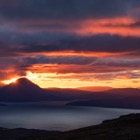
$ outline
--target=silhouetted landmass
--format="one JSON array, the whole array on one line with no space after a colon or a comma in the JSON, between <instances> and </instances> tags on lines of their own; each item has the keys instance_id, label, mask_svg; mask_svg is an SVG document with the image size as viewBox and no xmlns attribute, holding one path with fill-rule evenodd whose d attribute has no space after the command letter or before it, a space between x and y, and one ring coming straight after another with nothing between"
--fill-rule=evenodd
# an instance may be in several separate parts
<instances>
[{"instance_id":1,"label":"silhouetted landmass","mask_svg":"<svg viewBox=\"0 0 140 140\"><path fill-rule=\"evenodd\" d=\"M129 96L140 95L140 89L138 88L114 88L116 89L112 89L104 92L105 93L116 95L125 95Z\"/></svg>"},{"instance_id":2,"label":"silhouetted landmass","mask_svg":"<svg viewBox=\"0 0 140 140\"><path fill-rule=\"evenodd\" d=\"M115 108L121 108L136 109L140 109L140 97L139 99L136 95L136 97L131 97L119 99L95 99L83 101L77 101L66 104L69 106L87 106L100 107Z\"/></svg>"},{"instance_id":3,"label":"silhouetted landmass","mask_svg":"<svg viewBox=\"0 0 140 140\"><path fill-rule=\"evenodd\" d=\"M0 91L0 101L3 102L9 102L7 101L14 102L31 101L40 101L44 99L47 100L49 100L53 98L52 95L51 95L44 90L43 90L37 85L33 83L27 79L25 78L20 78L22 79L18 79L16 83L12 83L8 85L1 88Z\"/></svg>"},{"instance_id":4,"label":"silhouetted landmass","mask_svg":"<svg viewBox=\"0 0 140 140\"><path fill-rule=\"evenodd\" d=\"M68 101L82 99L90 99L94 97L96 93L93 94L92 92L85 91L73 89L63 89L55 88L43 89L41 88L37 85L28 80L29 79L23 78L19 78L16 83L12 83L1 88L0 89L0 102L31 102L42 101L59 100L64 100Z\"/></svg>"},{"instance_id":5,"label":"silhouetted landmass","mask_svg":"<svg viewBox=\"0 0 140 140\"><path fill-rule=\"evenodd\" d=\"M131 108L135 109L140 108L140 89L131 88L113 89L107 91L101 92L92 92L74 89L61 89L57 88L47 89L43 89L38 86L27 79L25 78L19 78L16 83L12 83L1 88L0 89L0 102L30 102L49 101L67 101L72 102L67 105L89 106L106 107L125 108Z\"/></svg>"},{"instance_id":6,"label":"silhouetted landmass","mask_svg":"<svg viewBox=\"0 0 140 140\"><path fill-rule=\"evenodd\" d=\"M70 100L85 99L91 99L89 98L93 97L93 92L91 92L80 90L68 88L60 89L62 88L47 88L49 89L45 89L48 93L52 93L51 94L59 99Z\"/></svg>"},{"instance_id":7,"label":"silhouetted landmass","mask_svg":"<svg viewBox=\"0 0 140 140\"><path fill-rule=\"evenodd\" d=\"M61 132L55 131L48 131L42 130L30 129L26 129L20 128L14 129L0 128L0 140L17 140L21 138L28 137L34 137L32 136L41 137L45 137L43 136L48 137L57 135Z\"/></svg>"},{"instance_id":8,"label":"silhouetted landmass","mask_svg":"<svg viewBox=\"0 0 140 140\"><path fill-rule=\"evenodd\" d=\"M61 100L68 100L83 99L89 99L87 91L76 90L72 89L43 89L41 88L37 85L28 80L29 79L23 78L21 78L16 81L18 82L12 83L1 88L0 89L0 102L29 102L44 101ZM90 92L89 93L91 96Z\"/></svg>"},{"instance_id":9,"label":"silhouetted landmass","mask_svg":"<svg viewBox=\"0 0 140 140\"><path fill-rule=\"evenodd\" d=\"M100 107L117 108L123 108L136 109L140 109L140 89L127 88L123 88L121 89L114 89L100 93L89 100L85 100L81 101L82 100L72 102L67 104L67 105L76 106L93 106Z\"/></svg>"},{"instance_id":10,"label":"silhouetted landmass","mask_svg":"<svg viewBox=\"0 0 140 140\"><path fill-rule=\"evenodd\" d=\"M75 130L66 132L51 132L38 130L18 129L10 129L0 128L0 139L5 140L139 140L140 138L140 114L131 114L129 115L121 116L120 118L112 120L106 120L105 122L104 120L102 124L88 127Z\"/></svg>"}]
</instances>

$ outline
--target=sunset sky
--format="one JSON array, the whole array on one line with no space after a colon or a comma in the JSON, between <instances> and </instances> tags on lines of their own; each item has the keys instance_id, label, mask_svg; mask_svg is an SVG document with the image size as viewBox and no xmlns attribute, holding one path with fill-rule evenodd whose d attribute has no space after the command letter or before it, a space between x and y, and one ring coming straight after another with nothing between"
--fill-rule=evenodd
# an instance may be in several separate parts
<instances>
[{"instance_id":1,"label":"sunset sky","mask_svg":"<svg viewBox=\"0 0 140 140\"><path fill-rule=\"evenodd\" d=\"M26 77L40 86L44 88L49 87L72 88L88 86L109 86L118 88L121 87L140 87L140 0L0 0L0 81L8 84L21 77Z\"/></svg>"}]
</instances>

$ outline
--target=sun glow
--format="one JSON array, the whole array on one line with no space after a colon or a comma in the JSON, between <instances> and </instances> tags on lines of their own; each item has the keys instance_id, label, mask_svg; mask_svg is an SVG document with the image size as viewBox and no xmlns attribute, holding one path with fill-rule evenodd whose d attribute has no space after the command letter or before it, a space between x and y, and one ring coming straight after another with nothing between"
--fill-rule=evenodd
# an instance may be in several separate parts
<instances>
[{"instance_id":1,"label":"sun glow","mask_svg":"<svg viewBox=\"0 0 140 140\"><path fill-rule=\"evenodd\" d=\"M30 80L33 80L38 78L38 76L36 74L29 71L28 70L25 77Z\"/></svg>"},{"instance_id":2,"label":"sun glow","mask_svg":"<svg viewBox=\"0 0 140 140\"><path fill-rule=\"evenodd\" d=\"M6 84L7 85L13 83L17 83L17 80L21 78L26 78L32 81L33 80L35 80L39 77L37 75L29 71L26 73L26 76L22 76L10 79L2 81L2 83Z\"/></svg>"},{"instance_id":3,"label":"sun glow","mask_svg":"<svg viewBox=\"0 0 140 140\"><path fill-rule=\"evenodd\" d=\"M101 80L95 79L97 78L92 75L91 74L90 79L88 79L89 75L90 75L89 73L85 73L83 77L83 74L76 74L70 73L72 74L67 74L49 73L43 73L27 71L26 76L22 76L13 78L8 80L2 81L2 83L7 84L12 84L10 83L18 84L17 81L20 78L26 78L34 83L38 85L42 88L55 88L53 87L62 88L74 88L94 86L99 86L99 87L103 86L107 86L117 88L131 87L135 88L139 88L140 78L135 78L131 79L131 75L116 76L114 79L115 80L106 79ZM132 72L138 73L139 71L136 70ZM95 73L94 75L96 76ZM91 77L92 76L94 77Z\"/></svg>"},{"instance_id":4,"label":"sun glow","mask_svg":"<svg viewBox=\"0 0 140 140\"><path fill-rule=\"evenodd\" d=\"M16 83L16 82L18 78L13 78L9 80L1 81L5 84Z\"/></svg>"}]
</instances>

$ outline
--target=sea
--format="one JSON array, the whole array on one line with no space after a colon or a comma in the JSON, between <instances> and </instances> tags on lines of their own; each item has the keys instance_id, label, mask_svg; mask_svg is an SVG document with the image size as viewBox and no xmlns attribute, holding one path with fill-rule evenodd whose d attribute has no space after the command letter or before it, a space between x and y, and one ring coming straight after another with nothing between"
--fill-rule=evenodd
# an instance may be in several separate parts
<instances>
[{"instance_id":1,"label":"sea","mask_svg":"<svg viewBox=\"0 0 140 140\"><path fill-rule=\"evenodd\" d=\"M66 106L64 102L59 103L57 102L52 102L48 103L44 102L39 102L37 103L3 103L3 105L0 105L0 127L11 128L19 128L36 129L52 131L52 130L57 131L67 131L84 127L95 125L102 123L102 121L116 118L120 116L121 115L125 115L133 113L140 113L140 110L130 109L107 108L95 107L87 107L81 106L83 107L75 106Z\"/></svg>"}]
</instances>

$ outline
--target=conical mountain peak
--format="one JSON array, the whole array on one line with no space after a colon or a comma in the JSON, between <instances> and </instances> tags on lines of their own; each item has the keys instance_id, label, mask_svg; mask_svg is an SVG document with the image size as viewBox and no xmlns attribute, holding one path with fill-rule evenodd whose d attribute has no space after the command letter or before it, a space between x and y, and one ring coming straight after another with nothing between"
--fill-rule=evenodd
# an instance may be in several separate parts
<instances>
[{"instance_id":1,"label":"conical mountain peak","mask_svg":"<svg viewBox=\"0 0 140 140\"><path fill-rule=\"evenodd\" d=\"M36 89L38 88L39 89L41 88L39 86L28 79L26 78L20 78L18 79L17 79L15 83L12 83L8 86L12 87L16 87L21 88L21 87L27 89L25 90Z\"/></svg>"},{"instance_id":2,"label":"conical mountain peak","mask_svg":"<svg viewBox=\"0 0 140 140\"><path fill-rule=\"evenodd\" d=\"M25 78L20 78L16 80L16 83L21 84L33 84L29 79Z\"/></svg>"}]
</instances>

